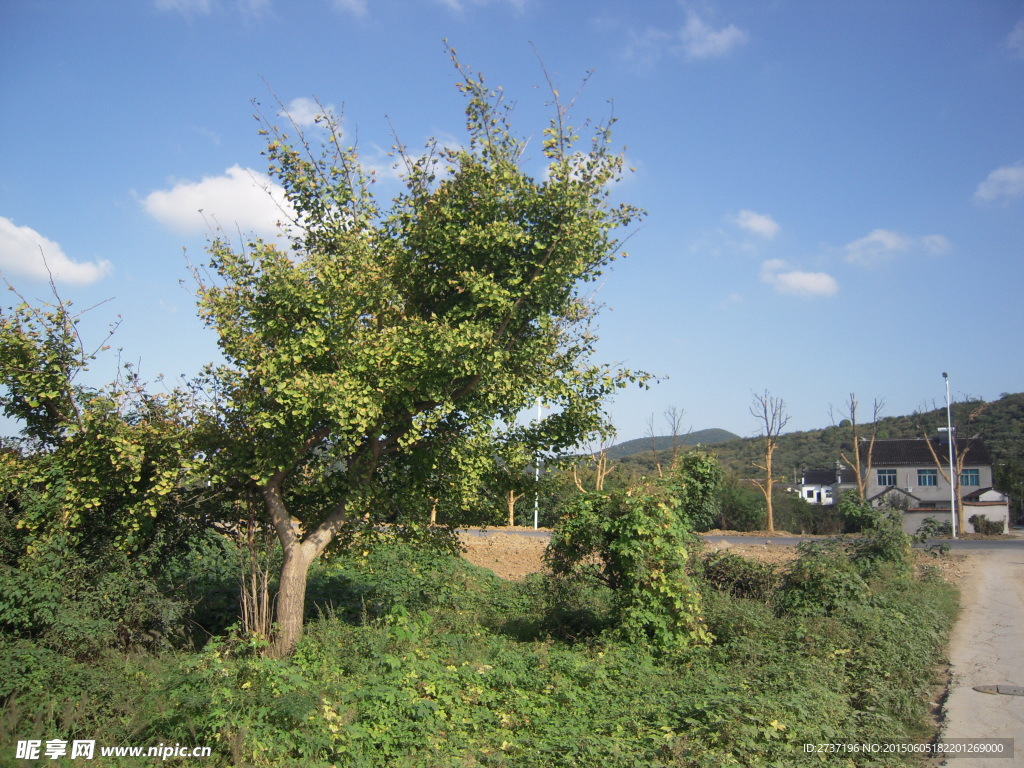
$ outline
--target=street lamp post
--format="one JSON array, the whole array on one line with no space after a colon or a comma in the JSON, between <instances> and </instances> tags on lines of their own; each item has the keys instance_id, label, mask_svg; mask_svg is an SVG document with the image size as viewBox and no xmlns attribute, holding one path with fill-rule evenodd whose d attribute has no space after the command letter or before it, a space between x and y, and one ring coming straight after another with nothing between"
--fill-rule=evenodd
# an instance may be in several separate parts
<instances>
[{"instance_id":1,"label":"street lamp post","mask_svg":"<svg viewBox=\"0 0 1024 768\"><path fill-rule=\"evenodd\" d=\"M534 530L538 530L539 514L539 491L540 469L540 455L538 451L535 461L535 494L534 517ZM537 420L539 423L542 417L541 406L541 400L538 396L537 401Z\"/></svg>"},{"instance_id":2,"label":"street lamp post","mask_svg":"<svg viewBox=\"0 0 1024 768\"><path fill-rule=\"evenodd\" d=\"M954 452L954 433L951 422L951 414L949 380L947 372L942 373L945 384L946 395L947 427L949 466L952 536L955 540L957 536L957 516L955 487L956 479L955 475Z\"/></svg>"}]
</instances>

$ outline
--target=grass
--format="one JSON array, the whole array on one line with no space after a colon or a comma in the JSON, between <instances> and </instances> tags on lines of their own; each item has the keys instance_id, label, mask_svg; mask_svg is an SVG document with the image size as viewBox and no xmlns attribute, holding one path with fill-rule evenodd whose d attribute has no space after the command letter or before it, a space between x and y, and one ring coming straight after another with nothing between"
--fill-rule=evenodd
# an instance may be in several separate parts
<instances>
[{"instance_id":1,"label":"grass","mask_svg":"<svg viewBox=\"0 0 1024 768\"><path fill-rule=\"evenodd\" d=\"M405 766L775 766L832 765L835 756L804 754L804 743L926 739L927 690L956 613L957 593L937 579L913 577L905 569L861 568L817 556L795 601L793 574L735 559L694 558L694 577L702 592L706 624L716 639L711 647L668 658L614 639L608 619L610 594L597 588L567 591L565 585L539 575L518 583L507 582L450 555L395 542L360 556L334 558L316 569L310 581L311 619L294 657L276 662L260 655L260 643L228 632L198 650L102 655L79 663L27 641L7 638L0 644L0 679L11 680L0 720L0 744L27 738L91 738L110 744L191 743L214 748L204 765ZM850 757L850 766L903 765L884 755Z\"/></svg>"}]
</instances>

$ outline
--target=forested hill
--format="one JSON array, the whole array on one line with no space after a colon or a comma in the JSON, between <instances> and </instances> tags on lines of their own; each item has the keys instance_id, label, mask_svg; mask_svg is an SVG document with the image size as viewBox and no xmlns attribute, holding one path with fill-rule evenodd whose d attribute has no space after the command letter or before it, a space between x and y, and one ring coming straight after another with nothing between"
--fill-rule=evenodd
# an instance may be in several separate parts
<instances>
[{"instance_id":1,"label":"forested hill","mask_svg":"<svg viewBox=\"0 0 1024 768\"><path fill-rule=\"evenodd\" d=\"M676 436L675 439L671 436L646 437L630 440L615 445L607 450L608 459L617 460L631 455L654 451L666 451L671 452L674 446L690 446L701 445L708 446L728 441L740 440L739 436L726 430L720 429L707 429Z\"/></svg>"},{"instance_id":2,"label":"forested hill","mask_svg":"<svg viewBox=\"0 0 1024 768\"><path fill-rule=\"evenodd\" d=\"M1000 465L1017 473L1024 473L1024 393L1003 395L999 400L988 402L977 400L953 404L953 425L961 435L980 435L988 447L999 472ZM852 427L844 420L840 426L781 435L774 460L776 471L788 481L798 480L804 469L831 469L844 453L852 461ZM686 440L687 444L700 443L716 454L726 470L741 477L755 477L758 473L753 462L762 463L763 438L732 438L724 441ZM946 411L944 407L904 416L881 417L877 427L877 438L913 438L936 434L938 427L946 425ZM618 458L622 464L638 464L637 470L654 465L650 438L629 441L613 447L609 452L609 458ZM657 447L660 462L666 461L672 449L672 437L660 437ZM871 436L870 408L859 415L861 436ZM725 430L704 430L729 435Z\"/></svg>"}]
</instances>

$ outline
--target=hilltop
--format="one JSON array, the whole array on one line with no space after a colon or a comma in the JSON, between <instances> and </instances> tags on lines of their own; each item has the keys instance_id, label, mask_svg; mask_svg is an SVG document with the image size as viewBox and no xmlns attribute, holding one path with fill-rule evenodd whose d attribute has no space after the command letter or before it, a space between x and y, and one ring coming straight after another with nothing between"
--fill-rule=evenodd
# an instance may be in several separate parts
<instances>
[{"instance_id":1,"label":"hilltop","mask_svg":"<svg viewBox=\"0 0 1024 768\"><path fill-rule=\"evenodd\" d=\"M607 453L608 459L615 460L624 458L628 456L656 451L671 451L673 447L702 445L707 446L740 439L738 435L723 429L706 429L674 437L670 436L646 437L634 439L617 444L608 449Z\"/></svg>"}]
</instances>

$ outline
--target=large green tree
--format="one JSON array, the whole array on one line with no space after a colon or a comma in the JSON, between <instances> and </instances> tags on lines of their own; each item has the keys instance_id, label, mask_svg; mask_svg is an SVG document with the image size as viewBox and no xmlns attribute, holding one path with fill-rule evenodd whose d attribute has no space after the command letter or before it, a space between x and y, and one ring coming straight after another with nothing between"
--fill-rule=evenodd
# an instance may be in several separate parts
<instances>
[{"instance_id":1,"label":"large green tree","mask_svg":"<svg viewBox=\"0 0 1024 768\"><path fill-rule=\"evenodd\" d=\"M301 635L308 568L349 521L372 517L391 504L388 488L423 488L422 508L430 510L430 488L443 488L438 475L447 471L451 482L472 483L479 463L458 461L463 448L502 425L517 425L517 415L541 397L554 408L544 420L531 426L510 426L516 438L553 452L602 427L601 399L636 376L592 365L591 307L578 294L580 284L595 279L620 250L615 232L639 215L635 207L611 204L608 191L622 171L622 157L609 149L611 121L594 127L592 141L583 149L555 90L554 114L539 146L547 165L539 179L525 172L527 143L514 135L500 89L490 91L481 77L459 66L468 138L457 149L431 143L421 156L397 150L405 164L404 189L385 210L377 203L357 156L329 114L321 118L329 139L315 150L299 130L293 140L263 119L271 174L286 192L288 249L259 240L237 249L223 239L211 243L209 270L200 276L200 312L216 330L228 365L212 372L222 446L209 457L228 478L257 490L284 550L273 652L289 654Z\"/></svg>"}]
</instances>

